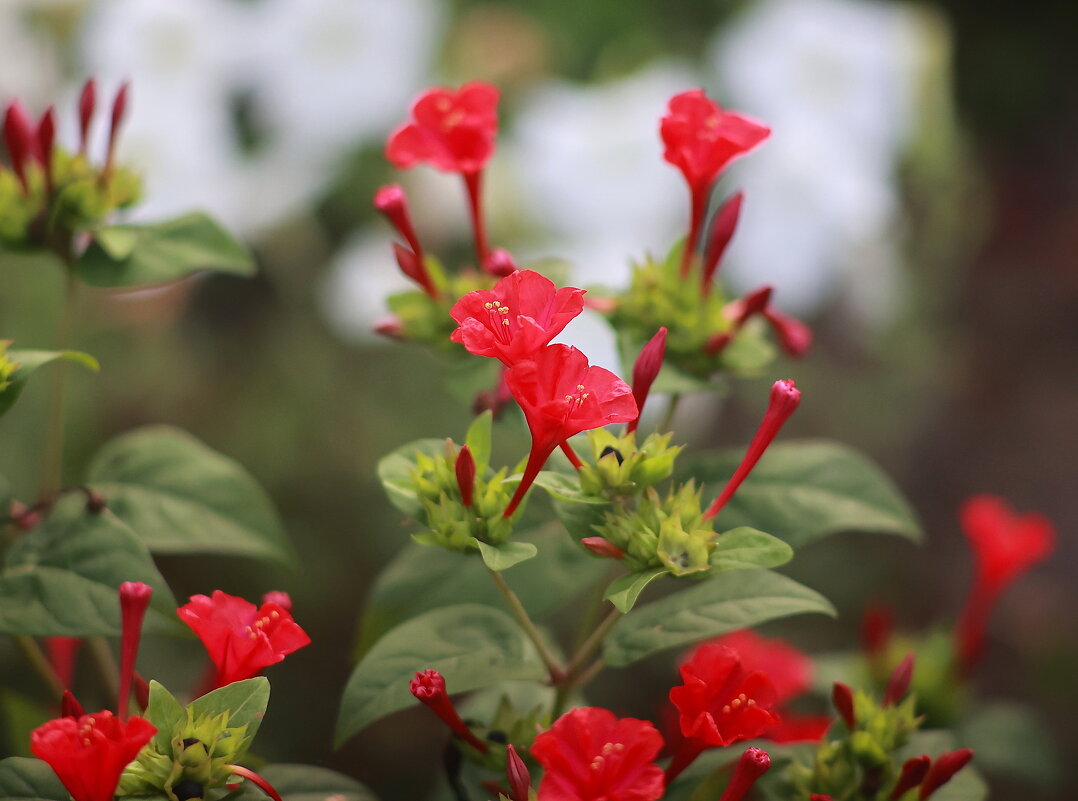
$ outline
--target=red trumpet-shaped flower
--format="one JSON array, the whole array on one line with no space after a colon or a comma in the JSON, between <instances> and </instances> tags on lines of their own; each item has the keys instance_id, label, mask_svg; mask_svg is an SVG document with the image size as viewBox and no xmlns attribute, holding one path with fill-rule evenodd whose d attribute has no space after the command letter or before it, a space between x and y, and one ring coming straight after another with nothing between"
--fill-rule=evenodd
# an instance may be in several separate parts
<instances>
[{"instance_id":1,"label":"red trumpet-shaped flower","mask_svg":"<svg viewBox=\"0 0 1078 801\"><path fill-rule=\"evenodd\" d=\"M452 341L461 343L473 354L495 358L510 367L520 361L531 358L564 329L566 325L582 311L585 290L573 287L557 288L551 280L532 270L518 270L499 281L491 290L479 290L468 293L459 299L450 312L459 327L451 335Z\"/></svg>"},{"instance_id":2,"label":"red trumpet-shaped flower","mask_svg":"<svg viewBox=\"0 0 1078 801\"><path fill-rule=\"evenodd\" d=\"M528 359L516 364L505 373L507 385L523 411L532 437L532 446L522 479L503 515L510 517L554 449L570 437L580 432L619 422L628 422L636 418L638 412L631 388L613 373L603 368L589 365L587 358L581 351L567 345L550 345L539 350Z\"/></svg>"},{"instance_id":3,"label":"red trumpet-shaped flower","mask_svg":"<svg viewBox=\"0 0 1078 801\"><path fill-rule=\"evenodd\" d=\"M551 728L535 739L531 752L545 770L538 791L539 801L653 801L661 797L664 791L663 770L653 762L663 745L662 737L650 722L631 718L619 718L603 708L587 707L572 710L556 720Z\"/></svg>"},{"instance_id":4,"label":"red trumpet-shaped flower","mask_svg":"<svg viewBox=\"0 0 1078 801\"><path fill-rule=\"evenodd\" d=\"M263 668L281 661L289 654L309 644L310 638L294 621L290 612L278 604L270 602L258 607L244 599L216 590L211 597L200 595L193 596L188 603L178 609L178 615L200 638L216 668L216 674L213 687L219 687L258 675Z\"/></svg>"},{"instance_id":5,"label":"red trumpet-shaped flower","mask_svg":"<svg viewBox=\"0 0 1078 801\"><path fill-rule=\"evenodd\" d=\"M141 582L123 582L119 588L122 626L121 661L118 701L118 715L122 721L127 718L127 711L138 649L141 636L142 623L153 592L152 587Z\"/></svg>"},{"instance_id":6,"label":"red trumpet-shaped flower","mask_svg":"<svg viewBox=\"0 0 1078 801\"><path fill-rule=\"evenodd\" d=\"M771 133L767 127L741 115L723 110L719 105L705 96L703 90L697 89L678 94L669 101L667 115L662 118L660 129L665 160L681 170L689 186L691 195L691 223L681 267L682 276L687 275L695 251L706 212L711 188L718 175L731 160L750 151Z\"/></svg>"},{"instance_id":7,"label":"red trumpet-shaped flower","mask_svg":"<svg viewBox=\"0 0 1078 801\"><path fill-rule=\"evenodd\" d=\"M764 750L754 747L750 747L742 754L735 768L734 774L719 800L720 801L741 801L760 777L770 769L771 761L769 754Z\"/></svg>"},{"instance_id":8,"label":"red trumpet-shaped flower","mask_svg":"<svg viewBox=\"0 0 1078 801\"><path fill-rule=\"evenodd\" d=\"M963 669L968 672L976 664L983 646L984 635L992 608L1005 587L1052 552L1055 545L1055 531L1051 522L1040 514L1016 515L1002 498L985 495L968 499L961 509L961 524L975 555L975 576L971 593L956 630L958 656Z\"/></svg>"},{"instance_id":9,"label":"red trumpet-shaped flower","mask_svg":"<svg viewBox=\"0 0 1078 801\"><path fill-rule=\"evenodd\" d=\"M462 173L477 172L483 169L493 154L498 127L497 108L499 93L497 87L481 82L464 83L457 91L439 87L426 91L413 104L410 119L391 133L386 148L386 156L397 168L409 168L418 163L428 163L441 171Z\"/></svg>"},{"instance_id":10,"label":"red trumpet-shaped flower","mask_svg":"<svg viewBox=\"0 0 1078 801\"><path fill-rule=\"evenodd\" d=\"M800 393L793 380L780 380L775 383L771 390L768 409L740 464L720 494L704 514L704 520L714 519L755 466L780 429L796 409L800 401Z\"/></svg>"},{"instance_id":11,"label":"red trumpet-shaped flower","mask_svg":"<svg viewBox=\"0 0 1078 801\"><path fill-rule=\"evenodd\" d=\"M429 669L417 673L410 683L409 688L414 697L433 711L453 732L482 753L487 753L489 749L488 745L476 736L460 717L447 693L445 679L437 670Z\"/></svg>"},{"instance_id":12,"label":"red trumpet-shaped flower","mask_svg":"<svg viewBox=\"0 0 1078 801\"><path fill-rule=\"evenodd\" d=\"M665 354L666 342L668 330L665 326L659 328L658 332L643 347L633 366L632 381L633 396L637 404L639 415L627 425L627 431L631 432L636 430L641 415L652 385L661 369Z\"/></svg>"},{"instance_id":13,"label":"red trumpet-shaped flower","mask_svg":"<svg viewBox=\"0 0 1078 801\"><path fill-rule=\"evenodd\" d=\"M51 767L75 801L112 801L122 772L157 731L155 726L141 717L133 717L124 722L107 710L79 717L63 717L49 721L33 731L30 740L32 752Z\"/></svg>"}]
</instances>

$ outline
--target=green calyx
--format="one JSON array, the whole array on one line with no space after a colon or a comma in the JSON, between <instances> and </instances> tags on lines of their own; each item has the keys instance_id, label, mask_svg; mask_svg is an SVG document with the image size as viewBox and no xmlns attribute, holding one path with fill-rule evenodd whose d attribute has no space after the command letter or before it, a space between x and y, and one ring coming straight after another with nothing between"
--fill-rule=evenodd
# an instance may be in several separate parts
<instances>
[{"instance_id":1,"label":"green calyx","mask_svg":"<svg viewBox=\"0 0 1078 801\"><path fill-rule=\"evenodd\" d=\"M0 340L0 392L3 392L10 384L10 377L15 371L19 369L20 364L10 359L7 353L8 349L12 343L12 340Z\"/></svg>"},{"instance_id":2,"label":"green calyx","mask_svg":"<svg viewBox=\"0 0 1078 801\"><path fill-rule=\"evenodd\" d=\"M795 760L787 769L787 777L800 797L807 797L813 793L828 795L836 799L866 799L870 801L882 801L889 798L901 774L902 762L898 754L923 721L915 712L915 697L911 695L898 705L882 706L869 695L859 691L854 696L855 727L851 732L840 727L836 730L841 736L836 739L824 739L817 749L811 766Z\"/></svg>"},{"instance_id":3,"label":"green calyx","mask_svg":"<svg viewBox=\"0 0 1078 801\"><path fill-rule=\"evenodd\" d=\"M127 767L121 777L117 793L120 797L153 795L163 793L173 801L179 801L173 789L180 785L197 785L205 789L219 788L235 780L229 766L242 758L249 744L248 725L229 727L229 712L223 712L217 715L195 717L193 710L188 708L184 719L175 726L163 748L160 733L143 748L136 760Z\"/></svg>"},{"instance_id":4,"label":"green calyx","mask_svg":"<svg viewBox=\"0 0 1078 801\"><path fill-rule=\"evenodd\" d=\"M775 350L765 337L763 328L751 322L735 333L732 322L724 313L727 300L717 283L706 295L700 288L700 266L695 264L687 280L680 276L682 246L678 243L661 262L650 258L634 266L630 285L617 299L616 306L610 314L612 323L618 331L625 332L633 343L643 345L662 325L668 329L664 361L681 372L699 379L705 379L718 372L727 371L742 375L758 373L774 360ZM714 353L708 347L713 338L727 333L734 334L730 342Z\"/></svg>"},{"instance_id":5,"label":"green calyx","mask_svg":"<svg viewBox=\"0 0 1078 801\"><path fill-rule=\"evenodd\" d=\"M637 572L664 566L672 575L681 576L707 571L710 567L709 557L715 546L714 540L715 534L709 521L704 521L701 509L701 493L692 480L671 490L664 499L653 487L648 487L635 509L627 510L616 506L605 513L601 522L594 527L601 536L625 552L624 562L631 571Z\"/></svg>"},{"instance_id":6,"label":"green calyx","mask_svg":"<svg viewBox=\"0 0 1078 801\"><path fill-rule=\"evenodd\" d=\"M51 247L58 243L69 242L76 233L91 230L105 222L115 211L133 206L140 199L141 181L135 173L122 167L114 167L107 172L89 163L85 157L56 148L52 156L52 187L48 186L44 169L36 163L26 164L27 187L9 170L0 170L0 245L16 249Z\"/></svg>"},{"instance_id":7,"label":"green calyx","mask_svg":"<svg viewBox=\"0 0 1078 801\"><path fill-rule=\"evenodd\" d=\"M400 334L405 339L434 347L439 350L466 353L460 346L450 340L450 336L458 325L448 313L458 299L469 292L477 290L489 290L495 283L493 276L473 271L465 271L457 275L449 275L436 256L426 255L423 263L432 284L439 293L439 297L434 298L419 288L395 294L386 299L389 308L400 324Z\"/></svg>"},{"instance_id":8,"label":"green calyx","mask_svg":"<svg viewBox=\"0 0 1078 801\"><path fill-rule=\"evenodd\" d=\"M676 457L682 450L681 446L670 446L671 434L651 434L637 448L635 432L618 437L606 429L595 429L587 432L592 460L584 464L579 473L581 489L587 494L612 499L634 495L662 481L671 475Z\"/></svg>"},{"instance_id":9,"label":"green calyx","mask_svg":"<svg viewBox=\"0 0 1078 801\"><path fill-rule=\"evenodd\" d=\"M461 448L448 439L443 453L432 455L417 452L411 474L412 487L422 508L421 517L428 531L413 536L418 542L460 551L476 550L476 540L493 545L503 544L512 533L514 522L521 510L508 519L502 516L512 496L514 485L505 483L508 471L504 468L494 472L484 463L477 466L472 492L472 505L466 507L454 468Z\"/></svg>"}]
</instances>

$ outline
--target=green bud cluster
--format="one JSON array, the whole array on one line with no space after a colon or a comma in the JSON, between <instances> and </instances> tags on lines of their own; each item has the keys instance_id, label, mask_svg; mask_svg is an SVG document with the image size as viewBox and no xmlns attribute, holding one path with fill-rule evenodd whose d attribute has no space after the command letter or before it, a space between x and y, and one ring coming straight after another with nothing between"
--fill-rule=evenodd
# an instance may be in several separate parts
<instances>
[{"instance_id":1,"label":"green bud cluster","mask_svg":"<svg viewBox=\"0 0 1078 801\"><path fill-rule=\"evenodd\" d=\"M189 707L185 719L177 724L166 740L160 731L142 750L135 761L127 767L121 777L117 793L120 797L164 794L172 801L180 801L174 789L181 785L197 785L204 790L222 787L235 779L228 767L242 758L248 745L247 726L229 727L229 712L195 718Z\"/></svg>"},{"instance_id":2,"label":"green bud cluster","mask_svg":"<svg viewBox=\"0 0 1078 801\"><path fill-rule=\"evenodd\" d=\"M683 446L670 446L671 434L650 434L637 449L634 432L619 437L605 429L595 429L587 432L592 458L591 462L585 462L579 472L580 488L587 494L612 499L636 494L668 478L672 472L676 458Z\"/></svg>"},{"instance_id":3,"label":"green bud cluster","mask_svg":"<svg viewBox=\"0 0 1078 801\"><path fill-rule=\"evenodd\" d=\"M457 275L449 275L437 257L427 255L423 261L433 284L440 292L440 298L432 298L425 292L417 289L395 294L386 299L388 306L400 325L400 333L403 338L431 346L443 351L467 353L449 338L458 325L448 313L457 299L472 291L491 289L497 279L489 275L473 271L464 271Z\"/></svg>"},{"instance_id":4,"label":"green bud cluster","mask_svg":"<svg viewBox=\"0 0 1078 801\"><path fill-rule=\"evenodd\" d=\"M882 691L892 668L908 653L915 653L917 669L912 676L911 690L918 697L918 710L924 716L926 728L951 728L960 720L968 699L967 683L962 680L955 663L953 632L948 629L937 629L926 634L915 636L900 634L892 637L885 651L869 664L869 671L874 685Z\"/></svg>"},{"instance_id":5,"label":"green bud cluster","mask_svg":"<svg viewBox=\"0 0 1078 801\"><path fill-rule=\"evenodd\" d=\"M141 181L135 173L120 167L112 167L108 172L91 164L83 155L69 153L57 147L52 156L53 186L49 192L44 171L36 162L26 164L27 191L12 171L0 170L0 245L14 249L45 247L68 242L75 233L91 229L101 224L116 210L130 207L138 201L141 190Z\"/></svg>"},{"instance_id":6,"label":"green bud cluster","mask_svg":"<svg viewBox=\"0 0 1078 801\"><path fill-rule=\"evenodd\" d=\"M679 275L682 246L678 245L661 262L650 258L634 267L630 285L617 299L616 307L610 313L612 325L635 343L645 343L662 325L668 328L664 361L684 373L703 380L719 371L731 371L740 374L757 374L774 359L775 351L764 335L764 328L751 321L741 329L727 346L716 353L708 353L708 344L713 337L732 331L733 323L723 314L727 301L718 284L707 294L701 292L696 274L687 281Z\"/></svg>"},{"instance_id":7,"label":"green bud cluster","mask_svg":"<svg viewBox=\"0 0 1078 801\"><path fill-rule=\"evenodd\" d=\"M513 521L519 516L521 509L508 519L502 516L511 498L515 485L506 483L507 469L503 468L495 472L488 468L477 471L474 482L472 507L465 507L455 471L455 464L461 448L447 439L444 451L436 456L417 452L411 475L413 489L422 507L423 521L430 531L413 536L418 542L460 551L472 550L477 547L473 538L492 545L504 543L513 532Z\"/></svg>"},{"instance_id":8,"label":"green bud cluster","mask_svg":"<svg viewBox=\"0 0 1078 801\"><path fill-rule=\"evenodd\" d=\"M840 739L825 739L820 743L811 766L796 760L787 768L786 775L799 798L806 798L813 793L829 795L837 801L845 799L863 799L867 801L886 801L901 775L902 762L898 754L924 720L915 714L915 697L911 694L900 705L882 706L869 695L859 691L854 697L855 728L851 731L836 727L843 735Z\"/></svg>"},{"instance_id":9,"label":"green bud cluster","mask_svg":"<svg viewBox=\"0 0 1078 801\"><path fill-rule=\"evenodd\" d=\"M3 392L10 384L10 376L20 367L19 363L10 359L7 352L13 340L0 340L0 392Z\"/></svg>"},{"instance_id":10,"label":"green bud cluster","mask_svg":"<svg viewBox=\"0 0 1078 801\"><path fill-rule=\"evenodd\" d=\"M648 487L634 508L630 510L616 504L604 513L601 522L593 527L601 536L625 552L624 562L631 571L636 572L665 566L673 576L682 576L710 569L710 555L715 546L715 533L709 521L704 521L701 509L701 492L691 481L671 489L664 499L653 487Z\"/></svg>"}]
</instances>

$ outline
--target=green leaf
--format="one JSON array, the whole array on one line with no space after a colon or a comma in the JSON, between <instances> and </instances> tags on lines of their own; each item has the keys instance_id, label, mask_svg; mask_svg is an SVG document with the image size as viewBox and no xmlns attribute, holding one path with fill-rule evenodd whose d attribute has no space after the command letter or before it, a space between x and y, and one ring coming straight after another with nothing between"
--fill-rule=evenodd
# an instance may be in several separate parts
<instances>
[{"instance_id":1,"label":"green leaf","mask_svg":"<svg viewBox=\"0 0 1078 801\"><path fill-rule=\"evenodd\" d=\"M10 550L4 570L0 575L0 632L38 636L73 636L116 635L120 633L119 585L125 581L141 581L155 588L146 620L147 630L175 632L181 629L175 615L176 602L146 548L128 527L107 509L97 514L84 511L82 502L72 498L59 505L41 526L19 539Z\"/></svg>"},{"instance_id":2,"label":"green leaf","mask_svg":"<svg viewBox=\"0 0 1078 801\"><path fill-rule=\"evenodd\" d=\"M253 739L262 722L270 698L270 682L264 677L258 677L234 682L195 699L189 706L195 718L202 716L214 717L224 712L229 712L228 727L248 726L245 736L247 744Z\"/></svg>"},{"instance_id":3,"label":"green leaf","mask_svg":"<svg viewBox=\"0 0 1078 801\"><path fill-rule=\"evenodd\" d=\"M164 426L153 426L125 434L102 447L90 466L88 484L106 498L110 510L127 523L154 553L213 553L288 560L293 553L269 497L241 465L214 451L184 431Z\"/></svg>"},{"instance_id":4,"label":"green leaf","mask_svg":"<svg viewBox=\"0 0 1078 801\"><path fill-rule=\"evenodd\" d=\"M659 651L688 645L700 640L781 617L810 612L835 615L834 607L823 596L785 576L765 570L746 570L712 577L681 591L644 606L615 625L603 645L603 659L612 667L626 666Z\"/></svg>"},{"instance_id":5,"label":"green leaf","mask_svg":"<svg viewBox=\"0 0 1078 801\"><path fill-rule=\"evenodd\" d=\"M492 429L493 413L489 409L478 416L469 427L466 436L465 443L469 448L476 464L477 474L482 476L489 465L492 447Z\"/></svg>"},{"instance_id":6,"label":"green leaf","mask_svg":"<svg viewBox=\"0 0 1078 801\"><path fill-rule=\"evenodd\" d=\"M541 471L535 479L534 484L541 487L554 497L564 501L597 505L604 505L609 502L604 498L587 494L581 489L579 481L575 473L571 475L552 471ZM522 475L511 476L508 480L520 480Z\"/></svg>"},{"instance_id":7,"label":"green leaf","mask_svg":"<svg viewBox=\"0 0 1078 801\"><path fill-rule=\"evenodd\" d=\"M646 586L659 577L669 572L667 568L654 568L646 571L624 575L614 580L607 588L604 594L604 598L612 603L621 613L626 614L633 608L640 594Z\"/></svg>"},{"instance_id":8,"label":"green leaf","mask_svg":"<svg viewBox=\"0 0 1078 801\"><path fill-rule=\"evenodd\" d=\"M793 549L784 541L763 532L747 527L740 527L719 534L716 538L716 546L711 555L710 560L713 570L719 572L748 569L778 567L790 561L793 556Z\"/></svg>"},{"instance_id":9,"label":"green leaf","mask_svg":"<svg viewBox=\"0 0 1078 801\"><path fill-rule=\"evenodd\" d=\"M70 797L67 791L51 769L45 762L37 759L21 757L10 757L0 761L0 797L6 801L69 801Z\"/></svg>"},{"instance_id":10,"label":"green leaf","mask_svg":"<svg viewBox=\"0 0 1078 801\"><path fill-rule=\"evenodd\" d=\"M31 375L40 367L57 360L65 360L78 363L95 372L100 371L100 365L93 356L79 351L12 350L7 353L8 358L19 365L10 376L10 382L7 387L0 391L0 415L5 414L14 404L25 387Z\"/></svg>"},{"instance_id":11,"label":"green leaf","mask_svg":"<svg viewBox=\"0 0 1078 801\"><path fill-rule=\"evenodd\" d=\"M149 701L143 716L157 728L153 741L159 752L166 754L171 753L171 740L177 726L186 723L186 713L184 708L166 688L155 680L150 680L149 685Z\"/></svg>"},{"instance_id":12,"label":"green leaf","mask_svg":"<svg viewBox=\"0 0 1078 801\"><path fill-rule=\"evenodd\" d=\"M451 693L473 690L503 679L541 679L546 673L532 645L518 625L505 613L491 607L474 604L461 604L431 611L408 621L384 635L370 650L352 673L345 690L335 737L337 746L376 720L417 703L409 691L409 683L417 671L434 668L443 674Z\"/></svg>"},{"instance_id":13,"label":"green leaf","mask_svg":"<svg viewBox=\"0 0 1078 801\"><path fill-rule=\"evenodd\" d=\"M1030 710L1017 704L995 703L979 705L963 722L955 740L963 746L972 748L976 755L976 765L994 774L1002 774L1017 778L1045 789L1055 787L1062 777L1063 770L1059 751L1049 732Z\"/></svg>"},{"instance_id":14,"label":"green leaf","mask_svg":"<svg viewBox=\"0 0 1078 801\"><path fill-rule=\"evenodd\" d=\"M445 454L446 440L429 438L415 441L398 448L378 461L377 474L392 504L405 514L411 517L416 516L423 510L414 489L412 475L415 468L415 457L418 452L432 457Z\"/></svg>"},{"instance_id":15,"label":"green leaf","mask_svg":"<svg viewBox=\"0 0 1078 801\"><path fill-rule=\"evenodd\" d=\"M772 533L796 548L829 535L846 531L893 534L919 541L922 533L913 511L882 471L863 456L840 444L824 441L803 441L773 444L754 470L720 513L716 521L719 530L747 526ZM716 494L734 471L743 455L742 450L713 453L685 454L678 462L677 474L682 479L693 477L707 484L703 497Z\"/></svg>"},{"instance_id":16,"label":"green leaf","mask_svg":"<svg viewBox=\"0 0 1078 801\"><path fill-rule=\"evenodd\" d=\"M476 538L472 538L479 548L483 563L491 570L499 572L507 569L536 556L539 551L533 543L523 542L506 542L499 545L493 545L483 542Z\"/></svg>"},{"instance_id":17,"label":"green leaf","mask_svg":"<svg viewBox=\"0 0 1078 801\"><path fill-rule=\"evenodd\" d=\"M250 252L206 214L192 213L169 221L142 225L132 224L103 227L95 231L93 240L75 265L76 272L88 284L104 287L120 287L158 284L178 279L200 270L207 270L243 276L253 275L256 268Z\"/></svg>"},{"instance_id":18,"label":"green leaf","mask_svg":"<svg viewBox=\"0 0 1078 801\"><path fill-rule=\"evenodd\" d=\"M491 579L483 562L474 555L408 543L378 576L366 605L358 648L361 653L392 627L415 615L447 605L466 602L485 604L502 609L504 601ZM515 568L509 579L514 591L533 617L539 618L565 605L606 571L606 561L592 557L569 539L559 527L548 528L514 535L514 542L530 542L537 546L539 555Z\"/></svg>"},{"instance_id":19,"label":"green leaf","mask_svg":"<svg viewBox=\"0 0 1078 801\"><path fill-rule=\"evenodd\" d=\"M361 801L377 801L377 797L365 786L351 777L323 767L297 764L274 764L258 771L277 791L284 801ZM225 797L223 801L265 801L265 794L249 782L244 782L240 790Z\"/></svg>"}]
</instances>

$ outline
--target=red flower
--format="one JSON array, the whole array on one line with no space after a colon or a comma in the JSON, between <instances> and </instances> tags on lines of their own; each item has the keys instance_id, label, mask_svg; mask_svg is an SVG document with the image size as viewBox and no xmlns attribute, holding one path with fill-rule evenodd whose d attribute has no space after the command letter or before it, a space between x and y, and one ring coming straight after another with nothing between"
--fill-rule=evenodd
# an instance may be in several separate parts
<instances>
[{"instance_id":1,"label":"red flower","mask_svg":"<svg viewBox=\"0 0 1078 801\"><path fill-rule=\"evenodd\" d=\"M722 636L711 641L710 645L722 645L736 652L743 669L750 672L759 671L767 675L774 687L776 703L781 703L800 695L808 690L812 682L813 666L809 657L783 640L764 638L751 629L743 629ZM695 650L685 662L691 663L696 655Z\"/></svg>"},{"instance_id":2,"label":"red flower","mask_svg":"<svg viewBox=\"0 0 1078 801\"><path fill-rule=\"evenodd\" d=\"M500 359L507 367L532 356L563 330L566 325L582 311L584 290L572 287L557 288L547 277L530 270L519 270L500 280L491 290L477 290L464 295L452 308L451 315L460 327L451 334L452 341L462 343L470 353Z\"/></svg>"},{"instance_id":3,"label":"red flower","mask_svg":"<svg viewBox=\"0 0 1078 801\"><path fill-rule=\"evenodd\" d=\"M737 157L748 152L770 135L770 129L763 125L739 114L725 111L714 101L706 97L702 89L694 89L674 96L669 102L667 115L662 118L660 131L665 148L664 159L679 168L694 191L698 188L708 188L727 164Z\"/></svg>"},{"instance_id":4,"label":"red flower","mask_svg":"<svg viewBox=\"0 0 1078 801\"><path fill-rule=\"evenodd\" d=\"M481 82L463 84L457 91L438 87L426 91L413 103L411 119L392 132L387 143L386 156L397 168L407 168L424 161L445 172L472 173L482 170L493 153L498 126L497 111L499 93L497 87Z\"/></svg>"},{"instance_id":5,"label":"red flower","mask_svg":"<svg viewBox=\"0 0 1078 801\"><path fill-rule=\"evenodd\" d=\"M781 721L771 708L778 698L775 686L767 675L757 670L751 671L742 664L737 652L723 645L711 644L697 648L689 662L680 667L683 684L670 690L670 699L680 712L680 725L683 736L700 739L713 746L727 746L736 741L759 736Z\"/></svg>"},{"instance_id":6,"label":"red flower","mask_svg":"<svg viewBox=\"0 0 1078 801\"><path fill-rule=\"evenodd\" d=\"M294 622L291 614L280 605L270 602L258 607L244 599L216 590L211 597L197 595L177 610L180 618L191 627L203 643L217 670L214 687L219 687L258 675L264 667L280 662L289 654L308 644L311 638Z\"/></svg>"},{"instance_id":7,"label":"red flower","mask_svg":"<svg viewBox=\"0 0 1078 801\"><path fill-rule=\"evenodd\" d=\"M39 758L48 763L75 801L112 801L121 773L157 731L155 726L141 717L133 717L124 722L115 717L108 710L77 718L65 717L46 722L31 733L31 750Z\"/></svg>"},{"instance_id":8,"label":"red flower","mask_svg":"<svg viewBox=\"0 0 1078 801\"><path fill-rule=\"evenodd\" d=\"M516 364L505 372L505 378L510 391L522 409L532 436L532 447L521 482L504 513L507 518L512 514L553 450L570 437L580 432L619 422L628 422L636 418L638 412L631 388L613 373L603 368L589 365L587 358L581 351L567 345L552 345L540 349L529 358Z\"/></svg>"},{"instance_id":9,"label":"red flower","mask_svg":"<svg viewBox=\"0 0 1078 801\"><path fill-rule=\"evenodd\" d=\"M662 737L650 722L629 718L618 719L608 710L593 707L575 709L560 717L550 729L535 738L531 753L546 770L538 789L539 801L652 801L661 797L664 791L663 771L653 761L662 747Z\"/></svg>"},{"instance_id":10,"label":"red flower","mask_svg":"<svg viewBox=\"0 0 1078 801\"><path fill-rule=\"evenodd\" d=\"M979 657L991 609L1006 586L1052 552L1055 544L1055 529L1048 519L1036 513L1023 516L1016 515L1002 498L986 495L968 499L961 509L961 523L975 556L976 569L973 587L965 609L957 627L957 645L960 659L965 671L971 669Z\"/></svg>"}]
</instances>

